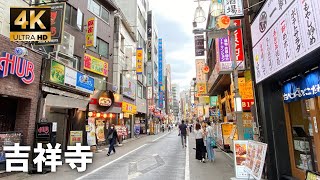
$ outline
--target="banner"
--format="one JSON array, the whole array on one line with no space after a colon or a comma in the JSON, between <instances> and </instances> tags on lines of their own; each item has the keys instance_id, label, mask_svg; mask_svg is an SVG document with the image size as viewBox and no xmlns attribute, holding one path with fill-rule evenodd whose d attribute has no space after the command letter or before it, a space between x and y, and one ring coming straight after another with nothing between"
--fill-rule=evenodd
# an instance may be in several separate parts
<instances>
[{"instance_id":1,"label":"banner","mask_svg":"<svg viewBox=\"0 0 320 180\"><path fill-rule=\"evenodd\" d=\"M64 3L50 3L45 5L46 6L50 6L51 8L51 15L50 19L51 29L51 40L49 41L39 41L35 42L35 45L43 45L41 46L50 45L56 45L61 44L64 30L65 14L65 8L66 4Z\"/></svg>"},{"instance_id":2,"label":"banner","mask_svg":"<svg viewBox=\"0 0 320 180\"><path fill-rule=\"evenodd\" d=\"M96 131L95 122L95 118L93 118L89 117L88 120L89 131L87 133L87 142L89 146L95 146L96 144L96 136L95 129Z\"/></svg>"},{"instance_id":3,"label":"banner","mask_svg":"<svg viewBox=\"0 0 320 180\"><path fill-rule=\"evenodd\" d=\"M93 18L89 18L86 25L87 25L86 37L85 44L86 42L86 47L96 47L97 39L97 20L94 16Z\"/></svg>"},{"instance_id":4,"label":"banner","mask_svg":"<svg viewBox=\"0 0 320 180\"><path fill-rule=\"evenodd\" d=\"M209 96L200 96L199 99L199 104L206 105L208 105L210 103L210 99Z\"/></svg>"},{"instance_id":5,"label":"banner","mask_svg":"<svg viewBox=\"0 0 320 180\"><path fill-rule=\"evenodd\" d=\"M82 145L82 138L83 140L82 136L83 138L82 133L82 131L70 131L69 145L71 146L75 146L76 144L77 143L81 143Z\"/></svg>"},{"instance_id":6,"label":"banner","mask_svg":"<svg viewBox=\"0 0 320 180\"><path fill-rule=\"evenodd\" d=\"M236 178L243 179L247 179L249 176L248 172L245 171L245 165L247 154L247 149L248 141L240 140L235 140L233 145L234 147L234 161Z\"/></svg>"},{"instance_id":7,"label":"banner","mask_svg":"<svg viewBox=\"0 0 320 180\"><path fill-rule=\"evenodd\" d=\"M95 57L88 54L84 54L84 69L91 72L107 77L108 75L108 63Z\"/></svg>"},{"instance_id":8,"label":"banner","mask_svg":"<svg viewBox=\"0 0 320 180\"><path fill-rule=\"evenodd\" d=\"M195 56L204 56L205 49L204 48L204 37L203 35L199 35L194 37L195 39Z\"/></svg>"},{"instance_id":9,"label":"banner","mask_svg":"<svg viewBox=\"0 0 320 180\"><path fill-rule=\"evenodd\" d=\"M142 74L144 70L142 69L144 68L143 61L143 49L141 48L137 48L136 53L136 74Z\"/></svg>"},{"instance_id":10,"label":"banner","mask_svg":"<svg viewBox=\"0 0 320 180\"><path fill-rule=\"evenodd\" d=\"M198 59L195 61L196 65L196 81L199 82L204 82L206 81L206 77L203 71L203 69L205 65L205 60L203 59Z\"/></svg>"},{"instance_id":11,"label":"banner","mask_svg":"<svg viewBox=\"0 0 320 180\"><path fill-rule=\"evenodd\" d=\"M267 147L268 145L264 143L249 140L248 143L247 150L247 154L245 164L245 170L256 179L261 179L262 173L264 166L265 159L266 155Z\"/></svg>"},{"instance_id":12,"label":"banner","mask_svg":"<svg viewBox=\"0 0 320 180\"><path fill-rule=\"evenodd\" d=\"M98 142L105 142L106 138L105 140L105 134L104 130L105 128L104 121L102 120L96 120L96 135Z\"/></svg>"},{"instance_id":13,"label":"banner","mask_svg":"<svg viewBox=\"0 0 320 180\"><path fill-rule=\"evenodd\" d=\"M137 107L134 105L126 102L122 102L122 112L127 113L136 114L137 112Z\"/></svg>"}]
</instances>

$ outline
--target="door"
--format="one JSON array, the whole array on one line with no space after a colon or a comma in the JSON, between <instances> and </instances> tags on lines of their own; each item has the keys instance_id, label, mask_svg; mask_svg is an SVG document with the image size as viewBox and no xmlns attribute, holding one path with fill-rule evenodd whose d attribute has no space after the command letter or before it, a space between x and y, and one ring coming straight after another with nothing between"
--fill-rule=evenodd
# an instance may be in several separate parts
<instances>
[{"instance_id":1,"label":"door","mask_svg":"<svg viewBox=\"0 0 320 180\"><path fill-rule=\"evenodd\" d=\"M16 116L17 105L17 101L16 99L6 98L0 97L0 132L14 131Z\"/></svg>"}]
</instances>

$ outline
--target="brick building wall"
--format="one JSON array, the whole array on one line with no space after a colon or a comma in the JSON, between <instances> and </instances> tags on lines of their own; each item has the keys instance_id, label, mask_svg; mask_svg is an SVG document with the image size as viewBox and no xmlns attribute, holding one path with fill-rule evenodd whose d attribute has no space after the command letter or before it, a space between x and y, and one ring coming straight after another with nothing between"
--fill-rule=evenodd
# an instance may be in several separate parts
<instances>
[{"instance_id":1,"label":"brick building wall","mask_svg":"<svg viewBox=\"0 0 320 180\"><path fill-rule=\"evenodd\" d=\"M34 131L36 119L37 106L39 93L39 87L41 67L42 60L42 56L36 52L35 52L28 48L28 56L26 56L26 59L34 63L34 70L35 78L32 84L28 85L24 84L17 76L13 75L9 75L4 78L0 78L0 95L6 95L10 97L18 98L18 104L16 116L15 126L15 130L23 133L22 139L24 144L31 145L33 141L34 135ZM4 51L13 54L15 48L20 46L16 43L11 42L7 37L0 35L0 52Z\"/></svg>"}]
</instances>

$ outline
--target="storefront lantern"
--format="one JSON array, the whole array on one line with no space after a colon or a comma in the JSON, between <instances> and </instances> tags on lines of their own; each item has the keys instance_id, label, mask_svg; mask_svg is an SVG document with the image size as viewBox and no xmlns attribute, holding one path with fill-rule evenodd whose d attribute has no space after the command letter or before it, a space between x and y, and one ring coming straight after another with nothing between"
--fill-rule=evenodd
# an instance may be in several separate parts
<instances>
[{"instance_id":1,"label":"storefront lantern","mask_svg":"<svg viewBox=\"0 0 320 180\"><path fill-rule=\"evenodd\" d=\"M107 113L103 114L103 118L107 118L107 114L105 114Z\"/></svg>"},{"instance_id":2,"label":"storefront lantern","mask_svg":"<svg viewBox=\"0 0 320 180\"><path fill-rule=\"evenodd\" d=\"M209 68L210 70L209 66L204 66L203 69L203 73L209 73Z\"/></svg>"},{"instance_id":3,"label":"storefront lantern","mask_svg":"<svg viewBox=\"0 0 320 180\"><path fill-rule=\"evenodd\" d=\"M92 117L96 117L96 112L93 112Z\"/></svg>"},{"instance_id":4,"label":"storefront lantern","mask_svg":"<svg viewBox=\"0 0 320 180\"><path fill-rule=\"evenodd\" d=\"M91 117L93 116L93 112L88 112L88 116Z\"/></svg>"},{"instance_id":5,"label":"storefront lantern","mask_svg":"<svg viewBox=\"0 0 320 180\"><path fill-rule=\"evenodd\" d=\"M96 117L100 118L99 117L102 115L100 113L96 113Z\"/></svg>"},{"instance_id":6,"label":"storefront lantern","mask_svg":"<svg viewBox=\"0 0 320 180\"><path fill-rule=\"evenodd\" d=\"M230 25L230 17L229 17L225 15L220 15L222 16L217 17L216 21L216 25L218 29L227 29Z\"/></svg>"}]
</instances>

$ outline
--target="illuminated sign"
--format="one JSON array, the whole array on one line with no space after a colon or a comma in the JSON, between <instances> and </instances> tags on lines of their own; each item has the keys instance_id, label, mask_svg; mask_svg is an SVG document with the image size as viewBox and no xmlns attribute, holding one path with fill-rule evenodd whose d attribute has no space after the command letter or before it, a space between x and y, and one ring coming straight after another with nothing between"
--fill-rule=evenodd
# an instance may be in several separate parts
<instances>
[{"instance_id":1,"label":"illuminated sign","mask_svg":"<svg viewBox=\"0 0 320 180\"><path fill-rule=\"evenodd\" d=\"M138 74L142 74L144 66L143 65L143 49L141 48L137 48L136 53L136 73Z\"/></svg>"},{"instance_id":2,"label":"illuminated sign","mask_svg":"<svg viewBox=\"0 0 320 180\"><path fill-rule=\"evenodd\" d=\"M104 61L90 55L86 54L84 56L84 69L106 77L108 76L108 63Z\"/></svg>"},{"instance_id":3,"label":"illuminated sign","mask_svg":"<svg viewBox=\"0 0 320 180\"><path fill-rule=\"evenodd\" d=\"M34 65L32 62L25 59L21 57L17 57L17 56L6 52L2 52L0 59L0 78L4 78L8 76L8 74L15 75L20 78L22 82L26 84L30 84L34 81L35 77L34 72Z\"/></svg>"},{"instance_id":4,"label":"illuminated sign","mask_svg":"<svg viewBox=\"0 0 320 180\"><path fill-rule=\"evenodd\" d=\"M86 41L85 39L86 47L90 47L92 46L96 47L97 35L97 20L94 16L93 18L89 18L87 22Z\"/></svg>"}]
</instances>

